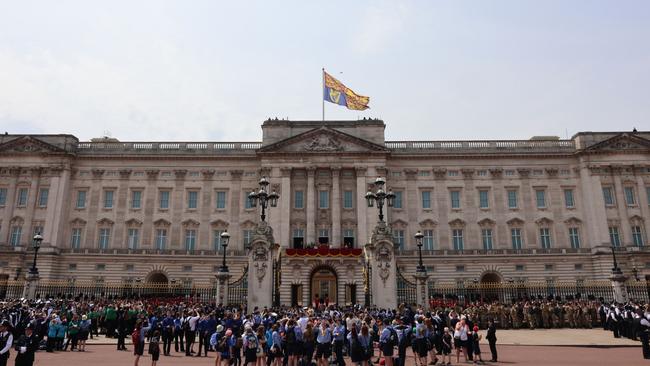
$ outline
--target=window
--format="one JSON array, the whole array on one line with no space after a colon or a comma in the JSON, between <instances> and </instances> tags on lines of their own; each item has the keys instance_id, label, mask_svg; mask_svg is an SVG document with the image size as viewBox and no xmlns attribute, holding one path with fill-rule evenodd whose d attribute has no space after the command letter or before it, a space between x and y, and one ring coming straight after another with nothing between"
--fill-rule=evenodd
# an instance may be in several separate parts
<instances>
[{"instance_id":1,"label":"window","mask_svg":"<svg viewBox=\"0 0 650 366\"><path fill-rule=\"evenodd\" d=\"M536 202L537 208L544 208L546 207L545 196L545 191L540 189L536 190L535 189L536 198Z\"/></svg>"},{"instance_id":2,"label":"window","mask_svg":"<svg viewBox=\"0 0 650 366\"><path fill-rule=\"evenodd\" d=\"M583 270L583 264L577 263L575 264L574 265L574 270L581 271L579 270Z\"/></svg>"},{"instance_id":3,"label":"window","mask_svg":"<svg viewBox=\"0 0 650 366\"><path fill-rule=\"evenodd\" d=\"M646 195L648 203L649 206L650 204L650 187L646 187ZM0 201L0 205L2 205L2 201ZM0 191L0 195L1 197L1 193Z\"/></svg>"},{"instance_id":4,"label":"window","mask_svg":"<svg viewBox=\"0 0 650 366\"><path fill-rule=\"evenodd\" d=\"M83 190L77 192L76 207L76 208L81 209L85 208L86 198L86 194L87 192Z\"/></svg>"},{"instance_id":5,"label":"window","mask_svg":"<svg viewBox=\"0 0 650 366\"><path fill-rule=\"evenodd\" d=\"M454 250L456 250L460 251L464 250L463 231L462 229L453 229L452 231L453 245Z\"/></svg>"},{"instance_id":6,"label":"window","mask_svg":"<svg viewBox=\"0 0 650 366\"><path fill-rule=\"evenodd\" d=\"M422 191L421 194L422 208L425 209L431 209L431 191Z\"/></svg>"},{"instance_id":7,"label":"window","mask_svg":"<svg viewBox=\"0 0 650 366\"><path fill-rule=\"evenodd\" d=\"M489 207L488 192L488 190L479 190L479 207L485 209Z\"/></svg>"},{"instance_id":8,"label":"window","mask_svg":"<svg viewBox=\"0 0 650 366\"><path fill-rule=\"evenodd\" d=\"M41 207L46 207L47 205L49 193L49 189L47 188L41 188L39 192L38 202L38 206Z\"/></svg>"},{"instance_id":9,"label":"window","mask_svg":"<svg viewBox=\"0 0 650 366\"><path fill-rule=\"evenodd\" d=\"M517 200L517 191L515 190L509 190L507 191L508 197L508 207L512 209L517 208L518 203Z\"/></svg>"},{"instance_id":10,"label":"window","mask_svg":"<svg viewBox=\"0 0 650 366\"><path fill-rule=\"evenodd\" d=\"M634 245L640 247L644 245L643 236L642 231L640 226L632 226L632 233L633 241Z\"/></svg>"},{"instance_id":11,"label":"window","mask_svg":"<svg viewBox=\"0 0 650 366\"><path fill-rule=\"evenodd\" d=\"M613 192L611 187L603 187L602 190L603 190L603 194L605 205L610 206L614 205L615 204Z\"/></svg>"},{"instance_id":12,"label":"window","mask_svg":"<svg viewBox=\"0 0 650 366\"><path fill-rule=\"evenodd\" d=\"M100 228L99 233L99 248L102 249L108 249L110 241L110 229L108 228Z\"/></svg>"},{"instance_id":13,"label":"window","mask_svg":"<svg viewBox=\"0 0 650 366\"><path fill-rule=\"evenodd\" d=\"M159 194L159 208L162 209L168 209L170 205L170 191L160 191Z\"/></svg>"},{"instance_id":14,"label":"window","mask_svg":"<svg viewBox=\"0 0 650 366\"><path fill-rule=\"evenodd\" d=\"M11 230L10 242L11 246L15 247L20 245L21 236L22 232L22 227L20 226L13 226Z\"/></svg>"},{"instance_id":15,"label":"window","mask_svg":"<svg viewBox=\"0 0 650 366\"><path fill-rule=\"evenodd\" d=\"M620 247L621 244L620 239L618 227L614 226L610 226L609 229L610 242L612 246L616 247Z\"/></svg>"},{"instance_id":16,"label":"window","mask_svg":"<svg viewBox=\"0 0 650 366\"><path fill-rule=\"evenodd\" d=\"M21 207L27 205L28 193L28 189L26 188L21 188L18 190L17 205L17 206Z\"/></svg>"},{"instance_id":17,"label":"window","mask_svg":"<svg viewBox=\"0 0 650 366\"><path fill-rule=\"evenodd\" d=\"M324 209L330 208L329 207L329 191L319 191L319 208Z\"/></svg>"},{"instance_id":18,"label":"window","mask_svg":"<svg viewBox=\"0 0 650 366\"><path fill-rule=\"evenodd\" d=\"M632 187L624 187L624 191L626 203L629 206L635 205L636 204L634 188Z\"/></svg>"},{"instance_id":19,"label":"window","mask_svg":"<svg viewBox=\"0 0 650 366\"><path fill-rule=\"evenodd\" d=\"M182 267L182 271L185 272L192 272L192 266L190 265L185 265L183 266Z\"/></svg>"},{"instance_id":20,"label":"window","mask_svg":"<svg viewBox=\"0 0 650 366\"><path fill-rule=\"evenodd\" d=\"M131 208L134 209L140 209L141 207L141 201L142 191L138 191L132 191L131 202Z\"/></svg>"},{"instance_id":21,"label":"window","mask_svg":"<svg viewBox=\"0 0 650 366\"><path fill-rule=\"evenodd\" d=\"M525 270L525 266L523 265L516 265L515 267L515 271L523 271Z\"/></svg>"},{"instance_id":22,"label":"window","mask_svg":"<svg viewBox=\"0 0 650 366\"><path fill-rule=\"evenodd\" d=\"M224 230L214 230L213 233L213 250L219 252L223 250L222 243L221 234L224 233Z\"/></svg>"},{"instance_id":23,"label":"window","mask_svg":"<svg viewBox=\"0 0 650 366\"><path fill-rule=\"evenodd\" d=\"M426 250L434 250L434 239L433 230L423 230L423 236L424 234L423 241L423 249Z\"/></svg>"},{"instance_id":24,"label":"window","mask_svg":"<svg viewBox=\"0 0 650 366\"><path fill-rule=\"evenodd\" d=\"M344 191L343 207L347 209L349 209L353 208L353 196L352 191Z\"/></svg>"},{"instance_id":25,"label":"window","mask_svg":"<svg viewBox=\"0 0 650 366\"><path fill-rule=\"evenodd\" d=\"M511 231L511 236L512 246L514 250L518 250L522 249L522 242L521 229L519 228L512 228Z\"/></svg>"},{"instance_id":26,"label":"window","mask_svg":"<svg viewBox=\"0 0 650 366\"><path fill-rule=\"evenodd\" d=\"M329 230L327 229L320 229L318 232L318 243L321 244L328 244L329 242Z\"/></svg>"},{"instance_id":27,"label":"window","mask_svg":"<svg viewBox=\"0 0 650 366\"><path fill-rule=\"evenodd\" d=\"M216 208L219 209L225 209L226 207L226 192L224 191L217 191L216 194Z\"/></svg>"},{"instance_id":28,"label":"window","mask_svg":"<svg viewBox=\"0 0 650 366\"><path fill-rule=\"evenodd\" d=\"M430 176L430 171L419 171L418 174L420 176Z\"/></svg>"},{"instance_id":29,"label":"window","mask_svg":"<svg viewBox=\"0 0 650 366\"><path fill-rule=\"evenodd\" d=\"M455 190L450 192L451 206L452 209L459 209L460 207L460 191Z\"/></svg>"},{"instance_id":30,"label":"window","mask_svg":"<svg viewBox=\"0 0 650 366\"><path fill-rule=\"evenodd\" d=\"M493 238L492 229L482 229L481 232L483 247L484 250L492 250L493 248Z\"/></svg>"},{"instance_id":31,"label":"window","mask_svg":"<svg viewBox=\"0 0 650 366\"><path fill-rule=\"evenodd\" d=\"M545 271L552 271L554 268L555 267L551 264L545 264Z\"/></svg>"},{"instance_id":32,"label":"window","mask_svg":"<svg viewBox=\"0 0 650 366\"><path fill-rule=\"evenodd\" d=\"M477 173L478 176L487 176L487 170L478 170Z\"/></svg>"},{"instance_id":33,"label":"window","mask_svg":"<svg viewBox=\"0 0 650 366\"><path fill-rule=\"evenodd\" d=\"M249 198L248 197L249 193L248 193L244 191L244 208L247 209L252 209L253 207Z\"/></svg>"},{"instance_id":34,"label":"window","mask_svg":"<svg viewBox=\"0 0 650 366\"><path fill-rule=\"evenodd\" d=\"M187 202L187 208L190 209L196 209L198 206L198 191L188 191Z\"/></svg>"},{"instance_id":35,"label":"window","mask_svg":"<svg viewBox=\"0 0 650 366\"><path fill-rule=\"evenodd\" d=\"M185 232L185 248L187 251L191 251L195 250L196 244L196 230L194 229L186 229Z\"/></svg>"},{"instance_id":36,"label":"window","mask_svg":"<svg viewBox=\"0 0 650 366\"><path fill-rule=\"evenodd\" d=\"M72 229L71 242L71 248L76 249L80 248L81 240L81 229L79 228L74 228Z\"/></svg>"},{"instance_id":37,"label":"window","mask_svg":"<svg viewBox=\"0 0 650 366\"><path fill-rule=\"evenodd\" d=\"M33 231L32 235L35 236L35 235L44 233L44 229L42 225L37 225L33 227Z\"/></svg>"},{"instance_id":38,"label":"window","mask_svg":"<svg viewBox=\"0 0 650 366\"><path fill-rule=\"evenodd\" d=\"M456 268L456 272L464 272L465 270L465 266L463 265L457 265ZM461 285L458 287L463 287L464 285L463 281L460 281Z\"/></svg>"},{"instance_id":39,"label":"window","mask_svg":"<svg viewBox=\"0 0 650 366\"><path fill-rule=\"evenodd\" d=\"M574 227L570 228L569 229L569 236L571 248L576 249L580 248L580 239L579 232L578 228Z\"/></svg>"},{"instance_id":40,"label":"window","mask_svg":"<svg viewBox=\"0 0 650 366\"><path fill-rule=\"evenodd\" d=\"M96 264L95 269L98 271L104 271L106 268L105 264Z\"/></svg>"},{"instance_id":41,"label":"window","mask_svg":"<svg viewBox=\"0 0 650 366\"><path fill-rule=\"evenodd\" d=\"M456 170L452 170L448 171L448 177L458 176L459 172Z\"/></svg>"},{"instance_id":42,"label":"window","mask_svg":"<svg viewBox=\"0 0 650 366\"><path fill-rule=\"evenodd\" d=\"M77 269L77 264L72 263L74 264L69 264L68 266L68 270L71 271L73 271Z\"/></svg>"},{"instance_id":43,"label":"window","mask_svg":"<svg viewBox=\"0 0 650 366\"><path fill-rule=\"evenodd\" d=\"M551 236L550 229L548 228L540 228L540 240L541 246L542 248L547 249L551 248Z\"/></svg>"},{"instance_id":44,"label":"window","mask_svg":"<svg viewBox=\"0 0 650 366\"><path fill-rule=\"evenodd\" d=\"M504 173L506 176L513 176L515 175L515 171L510 169L507 170L505 170Z\"/></svg>"},{"instance_id":45,"label":"window","mask_svg":"<svg viewBox=\"0 0 650 366\"><path fill-rule=\"evenodd\" d=\"M404 250L405 248L405 242L404 238L405 234L404 230L394 230L393 233L393 237L394 241L397 245L400 250Z\"/></svg>"},{"instance_id":46,"label":"window","mask_svg":"<svg viewBox=\"0 0 650 366\"><path fill-rule=\"evenodd\" d=\"M303 197L304 193L300 190L301 191L295 191L294 194L294 208L300 209L304 208Z\"/></svg>"},{"instance_id":47,"label":"window","mask_svg":"<svg viewBox=\"0 0 650 366\"><path fill-rule=\"evenodd\" d=\"M571 208L575 207L575 205L573 191L572 189L566 189L564 190L565 206L567 208Z\"/></svg>"},{"instance_id":48,"label":"window","mask_svg":"<svg viewBox=\"0 0 650 366\"><path fill-rule=\"evenodd\" d=\"M113 208L113 203L114 191L112 190L108 190L104 191L104 208L108 209Z\"/></svg>"},{"instance_id":49,"label":"window","mask_svg":"<svg viewBox=\"0 0 650 366\"><path fill-rule=\"evenodd\" d=\"M302 229L294 229L293 232L293 248L300 249L304 248L304 230Z\"/></svg>"},{"instance_id":50,"label":"window","mask_svg":"<svg viewBox=\"0 0 650 366\"><path fill-rule=\"evenodd\" d=\"M130 228L127 235L128 237L127 243L128 247L128 249L136 249L138 248L139 240L139 230L134 228Z\"/></svg>"},{"instance_id":51,"label":"window","mask_svg":"<svg viewBox=\"0 0 650 366\"><path fill-rule=\"evenodd\" d=\"M252 239L253 230L243 230L243 241L244 247L248 247L251 243Z\"/></svg>"},{"instance_id":52,"label":"window","mask_svg":"<svg viewBox=\"0 0 650 366\"><path fill-rule=\"evenodd\" d=\"M343 232L343 243L345 247L349 248L353 248L354 246L354 230L352 229L345 229Z\"/></svg>"},{"instance_id":53,"label":"window","mask_svg":"<svg viewBox=\"0 0 650 366\"><path fill-rule=\"evenodd\" d=\"M0 188L0 206L5 206L6 204L7 192L7 188Z\"/></svg>"},{"instance_id":54,"label":"window","mask_svg":"<svg viewBox=\"0 0 650 366\"><path fill-rule=\"evenodd\" d=\"M395 196L394 201L393 208L401 209L402 207L402 191L396 191L394 192Z\"/></svg>"},{"instance_id":55,"label":"window","mask_svg":"<svg viewBox=\"0 0 650 366\"><path fill-rule=\"evenodd\" d=\"M167 229L156 229L155 244L155 248L158 250L164 250L166 246L167 234Z\"/></svg>"}]
</instances>

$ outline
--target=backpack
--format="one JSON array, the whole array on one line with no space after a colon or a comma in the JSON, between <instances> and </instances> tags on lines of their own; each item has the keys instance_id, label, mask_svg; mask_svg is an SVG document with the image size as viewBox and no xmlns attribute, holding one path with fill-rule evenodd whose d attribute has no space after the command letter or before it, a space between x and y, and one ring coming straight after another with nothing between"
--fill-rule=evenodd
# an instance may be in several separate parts
<instances>
[{"instance_id":1,"label":"backpack","mask_svg":"<svg viewBox=\"0 0 650 366\"><path fill-rule=\"evenodd\" d=\"M388 347L393 347L397 345L398 343L398 336L395 330L391 327L392 328L388 328L390 333L387 340L385 344Z\"/></svg>"},{"instance_id":2,"label":"backpack","mask_svg":"<svg viewBox=\"0 0 650 366\"><path fill-rule=\"evenodd\" d=\"M246 337L247 343L247 348L249 349L253 349L257 351L258 345L258 341L255 335L250 335Z\"/></svg>"},{"instance_id":3,"label":"backpack","mask_svg":"<svg viewBox=\"0 0 650 366\"><path fill-rule=\"evenodd\" d=\"M131 336L132 342L134 345L138 345L140 342L140 329L136 328L135 328L132 333Z\"/></svg>"}]
</instances>

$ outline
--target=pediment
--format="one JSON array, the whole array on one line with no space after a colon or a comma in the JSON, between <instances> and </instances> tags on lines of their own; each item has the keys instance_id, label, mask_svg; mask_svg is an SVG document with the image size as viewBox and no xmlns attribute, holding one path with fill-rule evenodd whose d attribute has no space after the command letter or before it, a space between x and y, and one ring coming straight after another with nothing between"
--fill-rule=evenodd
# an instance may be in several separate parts
<instances>
[{"instance_id":1,"label":"pediment","mask_svg":"<svg viewBox=\"0 0 650 366\"><path fill-rule=\"evenodd\" d=\"M496 223L495 221L489 218L484 218L478 222L477 224L481 227L491 227L495 225Z\"/></svg>"},{"instance_id":2,"label":"pediment","mask_svg":"<svg viewBox=\"0 0 650 366\"><path fill-rule=\"evenodd\" d=\"M305 153L309 154L338 153L384 153L389 151L385 147L380 145L334 129L324 126L319 128L313 129L297 135L263 147L259 149L259 153Z\"/></svg>"},{"instance_id":3,"label":"pediment","mask_svg":"<svg viewBox=\"0 0 650 366\"><path fill-rule=\"evenodd\" d=\"M81 226L86 224L87 223L84 219L80 218L76 218L72 220L69 222L73 225L77 225Z\"/></svg>"},{"instance_id":4,"label":"pediment","mask_svg":"<svg viewBox=\"0 0 650 366\"><path fill-rule=\"evenodd\" d=\"M186 227L197 227L201 224L197 221L192 219L189 219L182 221L181 224Z\"/></svg>"},{"instance_id":5,"label":"pediment","mask_svg":"<svg viewBox=\"0 0 650 366\"><path fill-rule=\"evenodd\" d=\"M153 222L154 225L158 227L161 226L170 226L171 224L172 223L166 220L161 218Z\"/></svg>"},{"instance_id":6,"label":"pediment","mask_svg":"<svg viewBox=\"0 0 650 366\"><path fill-rule=\"evenodd\" d=\"M223 227L228 227L229 224L225 221L220 219L219 219L212 221L211 224L214 227L222 228Z\"/></svg>"},{"instance_id":7,"label":"pediment","mask_svg":"<svg viewBox=\"0 0 650 366\"><path fill-rule=\"evenodd\" d=\"M584 149L587 152L632 152L636 153L641 152L646 152L650 151L650 141L633 133L622 133L597 143Z\"/></svg>"},{"instance_id":8,"label":"pediment","mask_svg":"<svg viewBox=\"0 0 650 366\"><path fill-rule=\"evenodd\" d=\"M140 226L144 223L138 219L132 218L124 222L129 226Z\"/></svg>"},{"instance_id":9,"label":"pediment","mask_svg":"<svg viewBox=\"0 0 650 366\"><path fill-rule=\"evenodd\" d=\"M437 222L431 219L426 219L418 223L422 227L433 227L437 226Z\"/></svg>"},{"instance_id":10,"label":"pediment","mask_svg":"<svg viewBox=\"0 0 650 366\"><path fill-rule=\"evenodd\" d=\"M54 153L65 153L65 150L36 138L31 136L21 136L1 144L0 145L0 153L8 153L31 154Z\"/></svg>"},{"instance_id":11,"label":"pediment","mask_svg":"<svg viewBox=\"0 0 650 366\"><path fill-rule=\"evenodd\" d=\"M110 226L114 225L114 221L111 220L107 218L102 218L97 221L97 222L99 226Z\"/></svg>"},{"instance_id":12,"label":"pediment","mask_svg":"<svg viewBox=\"0 0 650 366\"><path fill-rule=\"evenodd\" d=\"M516 217L511 219L505 222L507 223L507 224L511 226L521 226L525 223L524 222L522 219Z\"/></svg>"}]
</instances>

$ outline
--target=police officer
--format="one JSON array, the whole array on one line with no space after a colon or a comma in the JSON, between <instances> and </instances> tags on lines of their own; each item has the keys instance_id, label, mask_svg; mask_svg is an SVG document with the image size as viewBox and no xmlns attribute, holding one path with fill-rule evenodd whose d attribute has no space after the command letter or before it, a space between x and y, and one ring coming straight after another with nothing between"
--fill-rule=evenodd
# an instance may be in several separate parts
<instances>
[{"instance_id":1,"label":"police officer","mask_svg":"<svg viewBox=\"0 0 650 366\"><path fill-rule=\"evenodd\" d=\"M650 359L650 344L649 340L650 324L650 312L646 311L643 318L641 319L640 324L639 335L641 340L644 359Z\"/></svg>"},{"instance_id":2,"label":"police officer","mask_svg":"<svg viewBox=\"0 0 650 366\"><path fill-rule=\"evenodd\" d=\"M13 336L10 330L10 324L8 320L3 320L0 324L0 366L6 366L10 354L10 350L13 343Z\"/></svg>"},{"instance_id":3,"label":"police officer","mask_svg":"<svg viewBox=\"0 0 650 366\"><path fill-rule=\"evenodd\" d=\"M34 362L35 357L35 353L38 349L39 345L39 341L37 336L33 332L33 324L29 323L26 327L24 331L24 335L20 336L15 346L15 350L17 351L17 355L15 361L15 366L32 366Z\"/></svg>"}]
</instances>

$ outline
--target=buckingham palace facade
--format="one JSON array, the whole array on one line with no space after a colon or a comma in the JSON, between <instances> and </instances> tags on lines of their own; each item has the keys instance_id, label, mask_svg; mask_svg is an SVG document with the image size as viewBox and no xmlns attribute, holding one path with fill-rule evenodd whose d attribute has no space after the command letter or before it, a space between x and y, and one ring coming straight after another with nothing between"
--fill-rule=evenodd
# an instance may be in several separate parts
<instances>
[{"instance_id":1,"label":"buckingham palace facade","mask_svg":"<svg viewBox=\"0 0 650 366\"><path fill-rule=\"evenodd\" d=\"M385 141L385 122L375 119L351 121L291 121L274 119L262 123L262 142L124 142L107 137L84 142L71 135L25 135L7 134L0 136L0 279L23 279L32 262L31 237L38 231L44 239L37 257L42 279L65 280L168 282L188 284L212 283L221 261L220 236L225 230L231 235L226 257L234 279L246 269L248 261L247 248L260 217L258 208L251 207L247 197L265 176L279 196L277 207L266 210L266 219L283 254L282 286L297 286L309 282L310 291L298 296L309 301L317 291L336 297L362 296L360 262L353 254L339 258L339 250L325 263L312 263L305 248L361 249L370 241L377 218L377 208L369 208L364 196L378 176L385 177L387 187L395 193L394 206L385 208L386 222L392 230L397 268L405 274L414 274L419 259L413 235L419 230L423 235L422 255L431 283L454 283L465 280L487 282L607 279L611 272L613 245L623 272L643 278L650 273L650 255L647 249L650 212L650 132L581 132L568 139L536 137L529 140L423 141ZM296 296L295 290L281 294L283 303Z\"/></svg>"}]
</instances>

